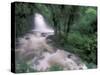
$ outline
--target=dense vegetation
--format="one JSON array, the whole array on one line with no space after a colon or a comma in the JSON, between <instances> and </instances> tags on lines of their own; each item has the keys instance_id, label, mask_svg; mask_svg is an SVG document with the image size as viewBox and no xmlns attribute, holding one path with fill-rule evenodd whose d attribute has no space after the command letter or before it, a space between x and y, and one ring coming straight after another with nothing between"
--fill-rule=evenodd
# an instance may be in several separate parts
<instances>
[{"instance_id":1,"label":"dense vegetation","mask_svg":"<svg viewBox=\"0 0 100 75\"><path fill-rule=\"evenodd\" d=\"M16 3L15 6L15 15L16 33L16 37L22 36L23 35L27 32L32 28L32 18L34 14L35 13L37 12L42 14L45 18L48 24L52 26L55 30L55 40L54 38L55 43L57 43L59 44L54 46L57 46L59 48L63 48L64 50L69 51L76 54L81 57L82 60L87 64L88 68L93 68L97 67L97 9L96 7L84 6L80 6L64 5L60 5L42 4L20 3ZM21 65L21 69L22 68L26 66Z\"/></svg>"}]
</instances>

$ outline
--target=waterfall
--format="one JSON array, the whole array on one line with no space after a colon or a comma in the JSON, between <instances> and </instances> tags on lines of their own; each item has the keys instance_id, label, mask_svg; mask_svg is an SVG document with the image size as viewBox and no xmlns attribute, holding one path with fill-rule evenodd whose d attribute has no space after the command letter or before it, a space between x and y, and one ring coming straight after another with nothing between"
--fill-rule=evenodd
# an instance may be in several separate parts
<instances>
[{"instance_id":1,"label":"waterfall","mask_svg":"<svg viewBox=\"0 0 100 75\"><path fill-rule=\"evenodd\" d=\"M16 54L18 51L18 57L22 60L26 60L26 63L31 66L29 67L38 71L48 71L48 69L52 66L56 64L59 64L63 69L64 70L72 70L83 69L87 69L86 65L74 54L71 53L64 50L60 50L60 49L55 50L51 45L50 46L48 42L47 44L47 40L46 38L51 35L54 35L54 29L47 25L47 23L46 23L44 18L41 14L37 13L35 13L34 20L34 29L30 30L33 32L32 34L28 33L24 36L20 38L19 37L19 42L20 46L16 49Z\"/></svg>"}]
</instances>

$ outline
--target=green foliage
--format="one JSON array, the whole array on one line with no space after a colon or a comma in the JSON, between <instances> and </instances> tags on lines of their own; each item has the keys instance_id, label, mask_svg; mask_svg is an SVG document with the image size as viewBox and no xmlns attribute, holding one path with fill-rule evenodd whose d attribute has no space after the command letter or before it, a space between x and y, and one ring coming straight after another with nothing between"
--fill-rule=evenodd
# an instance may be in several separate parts
<instances>
[{"instance_id":1,"label":"green foliage","mask_svg":"<svg viewBox=\"0 0 100 75\"><path fill-rule=\"evenodd\" d=\"M71 33L68 38L68 43L74 47L75 47L81 50L77 51L79 54L80 57L81 55L82 59L89 61L87 62L92 62L96 64L97 62L96 61L96 57L97 53L96 55L97 51L96 53L97 49L97 41L95 35L91 36L91 37L84 35L82 35L78 33Z\"/></svg>"},{"instance_id":2,"label":"green foliage","mask_svg":"<svg viewBox=\"0 0 100 75\"><path fill-rule=\"evenodd\" d=\"M35 70L29 67L31 66L25 63L27 62L23 61L19 61L21 62L16 61L17 63L16 64L16 68L15 66L16 70L16 73L24 73L35 72L39 72Z\"/></svg>"},{"instance_id":3,"label":"green foliage","mask_svg":"<svg viewBox=\"0 0 100 75\"><path fill-rule=\"evenodd\" d=\"M93 68L97 68L97 65L93 63L87 63L86 61L86 65L89 69Z\"/></svg>"},{"instance_id":4,"label":"green foliage","mask_svg":"<svg viewBox=\"0 0 100 75\"><path fill-rule=\"evenodd\" d=\"M27 72L28 67L27 64L23 63L19 63L21 64L16 64L16 72L18 73L22 73Z\"/></svg>"},{"instance_id":5,"label":"green foliage","mask_svg":"<svg viewBox=\"0 0 100 75\"><path fill-rule=\"evenodd\" d=\"M56 65L51 66L51 68L49 68L49 71L60 71L64 69L60 66L56 64Z\"/></svg>"}]
</instances>

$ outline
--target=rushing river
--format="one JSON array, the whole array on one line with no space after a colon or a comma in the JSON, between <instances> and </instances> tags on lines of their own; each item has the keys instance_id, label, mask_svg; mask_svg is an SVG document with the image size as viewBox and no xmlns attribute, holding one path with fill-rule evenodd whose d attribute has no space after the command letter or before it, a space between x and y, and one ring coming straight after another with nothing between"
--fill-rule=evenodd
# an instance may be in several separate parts
<instances>
[{"instance_id":1,"label":"rushing river","mask_svg":"<svg viewBox=\"0 0 100 75\"><path fill-rule=\"evenodd\" d=\"M82 62L80 58L74 54L71 53L64 50L63 50L56 48L56 49L48 43L47 43L49 39L46 38L52 35L54 35L54 29L48 25L47 24L45 21L44 17L41 14L37 13L36 13L34 17L34 29L31 30L31 33L25 33L27 34L22 37L18 38L18 42L19 46L16 49L16 61L21 60L22 62L22 60L26 62L32 70L33 69L34 69L38 71L48 71L50 67L51 68L54 65L58 65L62 67L64 71L65 70L72 70L87 69L86 65Z\"/></svg>"}]
</instances>

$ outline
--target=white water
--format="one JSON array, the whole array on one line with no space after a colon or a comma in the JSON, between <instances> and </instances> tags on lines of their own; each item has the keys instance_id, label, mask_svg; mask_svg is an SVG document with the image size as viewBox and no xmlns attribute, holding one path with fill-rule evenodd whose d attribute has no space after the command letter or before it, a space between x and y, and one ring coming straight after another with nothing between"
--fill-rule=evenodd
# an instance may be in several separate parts
<instances>
[{"instance_id":1,"label":"white water","mask_svg":"<svg viewBox=\"0 0 100 75\"><path fill-rule=\"evenodd\" d=\"M48 25L46 24L42 15L38 13L36 13L34 19L35 27L36 28L31 31L34 31L34 34L28 34L21 38L19 38L20 47L17 49L15 50L19 52L19 55L22 60L24 60L26 58L31 60L27 60L26 64L27 62L30 66L32 68L38 71L47 71L48 69L49 68L54 65L57 64L58 64L62 67L63 67L64 70L72 70L83 69L87 69L87 68L84 63L82 63L78 57L71 53L58 49L55 53L55 50L53 50L52 46L50 46L47 42L46 38L48 38L46 37L50 35L54 35L54 30L52 28L48 27ZM43 35L42 37L42 33L45 33L47 36L44 37ZM30 59L29 55L30 56L31 55L35 55ZM67 57L70 55L71 55L71 57ZM43 51L46 50L48 51ZM43 58L40 58L41 57ZM36 63L37 62L39 63Z\"/></svg>"},{"instance_id":2,"label":"white water","mask_svg":"<svg viewBox=\"0 0 100 75\"><path fill-rule=\"evenodd\" d=\"M33 30L33 31L41 33L46 33L54 35L54 30L46 24L46 23L42 15L38 13L36 13L34 18L34 22L35 26Z\"/></svg>"}]
</instances>

